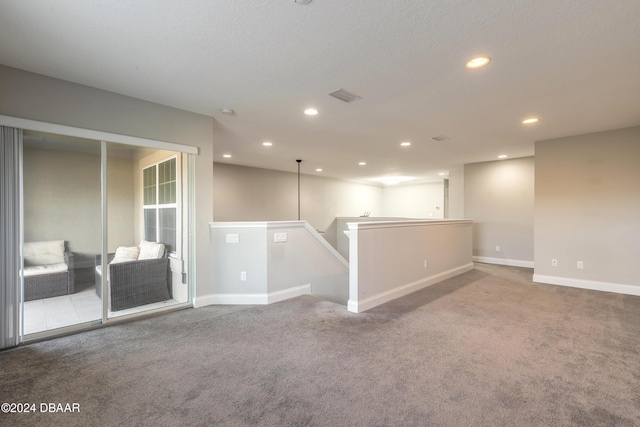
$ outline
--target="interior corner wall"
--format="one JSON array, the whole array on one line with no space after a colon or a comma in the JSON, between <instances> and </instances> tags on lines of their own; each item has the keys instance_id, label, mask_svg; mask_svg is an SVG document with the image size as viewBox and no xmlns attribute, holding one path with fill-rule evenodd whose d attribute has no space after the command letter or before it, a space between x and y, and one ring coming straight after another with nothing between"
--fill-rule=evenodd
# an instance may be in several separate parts
<instances>
[{"instance_id":1,"label":"interior corner wall","mask_svg":"<svg viewBox=\"0 0 640 427\"><path fill-rule=\"evenodd\" d=\"M196 278L197 294L207 295L213 293L209 268L211 253L209 223L213 217L213 191L212 178L213 160L214 118L98 89L0 65L0 114L8 116L149 139L199 147L199 152L195 159L195 220L194 231L196 251Z\"/></svg>"},{"instance_id":2,"label":"interior corner wall","mask_svg":"<svg viewBox=\"0 0 640 427\"><path fill-rule=\"evenodd\" d=\"M464 201L464 166L449 169L448 208L448 214L447 218L452 219L461 219L465 218Z\"/></svg>"},{"instance_id":3,"label":"interior corner wall","mask_svg":"<svg viewBox=\"0 0 640 427\"><path fill-rule=\"evenodd\" d=\"M297 220L298 206L298 188L297 173L287 172L219 163L215 163L213 170L214 221L286 221ZM382 214L382 187L348 182L330 178L301 174L301 219L307 221L316 229L325 232L323 236L335 247L335 219L339 216L361 216L366 210L373 216Z\"/></svg>"},{"instance_id":4,"label":"interior corner wall","mask_svg":"<svg viewBox=\"0 0 640 427\"><path fill-rule=\"evenodd\" d=\"M535 169L534 156L514 159L468 164L464 165L464 217L474 220L473 231L473 256L476 261L519 266L532 267L534 258L534 177L537 173ZM499 246L500 251L495 250Z\"/></svg>"},{"instance_id":5,"label":"interior corner wall","mask_svg":"<svg viewBox=\"0 0 640 427\"><path fill-rule=\"evenodd\" d=\"M428 183L397 185L384 187L382 191L382 216L387 217L399 217L421 219L440 219L444 218L444 199L445 195L444 180Z\"/></svg>"},{"instance_id":6,"label":"interior corner wall","mask_svg":"<svg viewBox=\"0 0 640 427\"><path fill-rule=\"evenodd\" d=\"M640 127L629 128L561 138L536 142L535 217L535 277L570 279L578 286L593 282L640 287ZM577 269L577 261L583 261L584 269ZM551 259L558 259L557 267L552 266Z\"/></svg>"}]
</instances>

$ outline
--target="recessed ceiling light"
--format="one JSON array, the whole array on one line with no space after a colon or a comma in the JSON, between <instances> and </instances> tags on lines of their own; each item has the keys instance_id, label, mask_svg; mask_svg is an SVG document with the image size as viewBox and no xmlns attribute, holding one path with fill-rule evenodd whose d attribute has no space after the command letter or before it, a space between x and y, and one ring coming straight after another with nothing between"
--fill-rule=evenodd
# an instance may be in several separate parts
<instances>
[{"instance_id":1,"label":"recessed ceiling light","mask_svg":"<svg viewBox=\"0 0 640 427\"><path fill-rule=\"evenodd\" d=\"M491 60L491 58L487 57L477 57L472 59L466 63L466 67L472 69L479 68L487 65Z\"/></svg>"},{"instance_id":2,"label":"recessed ceiling light","mask_svg":"<svg viewBox=\"0 0 640 427\"><path fill-rule=\"evenodd\" d=\"M499 159L503 159L509 157L506 155L499 155L498 157Z\"/></svg>"},{"instance_id":3,"label":"recessed ceiling light","mask_svg":"<svg viewBox=\"0 0 640 427\"><path fill-rule=\"evenodd\" d=\"M447 174L445 172L441 172L437 174L440 176L444 176Z\"/></svg>"},{"instance_id":4,"label":"recessed ceiling light","mask_svg":"<svg viewBox=\"0 0 640 427\"><path fill-rule=\"evenodd\" d=\"M272 142L270 142L266 141L261 144L264 146L271 146L273 145Z\"/></svg>"},{"instance_id":5,"label":"recessed ceiling light","mask_svg":"<svg viewBox=\"0 0 640 427\"><path fill-rule=\"evenodd\" d=\"M233 157L229 154L223 154L223 157L226 158L230 158Z\"/></svg>"},{"instance_id":6,"label":"recessed ceiling light","mask_svg":"<svg viewBox=\"0 0 640 427\"><path fill-rule=\"evenodd\" d=\"M529 124L538 122L540 120L537 118L529 118L522 121L523 124Z\"/></svg>"},{"instance_id":7,"label":"recessed ceiling light","mask_svg":"<svg viewBox=\"0 0 640 427\"><path fill-rule=\"evenodd\" d=\"M313 116L318 114L318 110L314 108L308 108L303 112L307 115Z\"/></svg>"},{"instance_id":8,"label":"recessed ceiling light","mask_svg":"<svg viewBox=\"0 0 640 427\"><path fill-rule=\"evenodd\" d=\"M358 163L361 167L362 166L366 165L366 162L360 162Z\"/></svg>"},{"instance_id":9,"label":"recessed ceiling light","mask_svg":"<svg viewBox=\"0 0 640 427\"><path fill-rule=\"evenodd\" d=\"M318 168L317 167L316 172L321 172L324 170L320 168Z\"/></svg>"},{"instance_id":10,"label":"recessed ceiling light","mask_svg":"<svg viewBox=\"0 0 640 427\"><path fill-rule=\"evenodd\" d=\"M402 142L400 145L404 147L410 146L411 144L411 142L405 141L406 142Z\"/></svg>"}]
</instances>

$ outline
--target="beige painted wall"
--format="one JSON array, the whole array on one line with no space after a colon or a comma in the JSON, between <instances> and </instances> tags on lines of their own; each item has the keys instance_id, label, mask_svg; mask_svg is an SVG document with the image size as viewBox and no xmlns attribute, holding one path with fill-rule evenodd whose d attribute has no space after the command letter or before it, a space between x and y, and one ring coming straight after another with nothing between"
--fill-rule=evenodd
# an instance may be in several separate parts
<instances>
[{"instance_id":1,"label":"beige painted wall","mask_svg":"<svg viewBox=\"0 0 640 427\"><path fill-rule=\"evenodd\" d=\"M455 219L461 219L465 217L464 202L464 166L460 166L460 167L449 169L449 190L448 199L449 207L448 218Z\"/></svg>"},{"instance_id":2,"label":"beige painted wall","mask_svg":"<svg viewBox=\"0 0 640 427\"><path fill-rule=\"evenodd\" d=\"M343 304L347 303L348 285L348 268L311 233L303 223L295 221L288 224L263 222L212 222L211 237L216 255L212 261L213 279L215 283L215 294L200 297L196 302L196 307L211 304L262 304L299 295L302 288L306 288L303 292ZM275 242L275 233L286 234L286 241ZM238 239L234 243L226 241L228 235L235 235ZM245 272L246 280L241 280L241 272Z\"/></svg>"},{"instance_id":3,"label":"beige painted wall","mask_svg":"<svg viewBox=\"0 0 640 427\"><path fill-rule=\"evenodd\" d=\"M336 248L336 217L358 217L369 211L371 217L444 218L444 187L443 182L426 183L384 187L349 182L335 179L301 174L301 219L306 220L315 228L324 232L323 237ZM219 163L214 163L214 221L284 221L297 219L297 174L272 170Z\"/></svg>"},{"instance_id":4,"label":"beige painted wall","mask_svg":"<svg viewBox=\"0 0 640 427\"><path fill-rule=\"evenodd\" d=\"M473 256L491 258L501 263L519 265L530 265L534 258L534 185L535 165L533 156L515 159L468 164L464 166L464 217L474 220L473 233ZM496 246L500 246L500 252L496 251ZM484 259L490 262L494 260Z\"/></svg>"},{"instance_id":5,"label":"beige painted wall","mask_svg":"<svg viewBox=\"0 0 640 427\"><path fill-rule=\"evenodd\" d=\"M77 262L89 265L93 256L100 253L100 235L101 225L100 202L100 161L98 144L98 154L67 151L61 151L24 147L24 170L23 174L24 186L24 241L57 240L66 240L67 250L74 252Z\"/></svg>"},{"instance_id":6,"label":"beige painted wall","mask_svg":"<svg viewBox=\"0 0 640 427\"><path fill-rule=\"evenodd\" d=\"M297 174L293 173L218 163L214 163L213 178L214 221L276 221L297 220L298 209L297 202ZM301 179L301 219L306 220L316 229L326 232L325 238L329 239L335 232L335 218L339 216L360 216L367 210L373 216L382 212L382 188L373 186L302 174Z\"/></svg>"},{"instance_id":7,"label":"beige painted wall","mask_svg":"<svg viewBox=\"0 0 640 427\"><path fill-rule=\"evenodd\" d=\"M90 87L6 67L0 65L0 114L15 117L82 128L194 146L200 148L195 160L195 175L196 189L194 235L196 239L196 266L203 266L197 269L197 294L211 294L210 265L211 249L208 224L213 219L213 187L212 183L214 124L213 118Z\"/></svg>"},{"instance_id":8,"label":"beige painted wall","mask_svg":"<svg viewBox=\"0 0 640 427\"><path fill-rule=\"evenodd\" d=\"M382 216L391 217L400 217L422 219L439 219L444 218L444 180L437 182L391 186L384 187L382 193L382 201L383 209Z\"/></svg>"},{"instance_id":9,"label":"beige painted wall","mask_svg":"<svg viewBox=\"0 0 640 427\"><path fill-rule=\"evenodd\" d=\"M107 165L108 189L108 252L115 252L118 246L137 246L137 241L134 235L134 215L137 210L134 203L134 189L133 180L134 174L133 159L129 157L108 157Z\"/></svg>"},{"instance_id":10,"label":"beige painted wall","mask_svg":"<svg viewBox=\"0 0 640 427\"><path fill-rule=\"evenodd\" d=\"M95 142L90 152L75 151L24 146L24 198L25 220L25 241L52 240L65 240L69 251L74 252L76 267L85 267L93 265L95 255L100 253L101 214L100 205L100 158L99 143ZM133 213L133 191L131 182L132 160L125 158L110 159L108 166L109 180L109 195L111 203L109 207L109 250L113 252L118 245L131 245L133 241L133 229L131 220Z\"/></svg>"},{"instance_id":11,"label":"beige painted wall","mask_svg":"<svg viewBox=\"0 0 640 427\"><path fill-rule=\"evenodd\" d=\"M355 312L361 312L443 280L473 269L471 249L472 243L472 225L470 221L459 220L423 221L372 223L351 223L349 227L350 239L350 269L348 310Z\"/></svg>"},{"instance_id":12,"label":"beige painted wall","mask_svg":"<svg viewBox=\"0 0 640 427\"><path fill-rule=\"evenodd\" d=\"M535 274L540 275L590 281L640 286L640 127L630 128L555 139L536 142L535 217ZM551 259L558 259L558 267L551 266ZM584 269L577 269L577 261L583 261Z\"/></svg>"}]
</instances>

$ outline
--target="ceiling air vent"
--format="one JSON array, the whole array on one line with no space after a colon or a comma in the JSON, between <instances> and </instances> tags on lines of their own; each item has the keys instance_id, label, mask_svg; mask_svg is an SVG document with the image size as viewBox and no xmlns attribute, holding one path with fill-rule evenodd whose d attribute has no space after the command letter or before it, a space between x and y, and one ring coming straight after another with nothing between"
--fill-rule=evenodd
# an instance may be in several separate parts
<instances>
[{"instance_id":1,"label":"ceiling air vent","mask_svg":"<svg viewBox=\"0 0 640 427\"><path fill-rule=\"evenodd\" d=\"M431 138L434 140L440 142L445 141L450 139L450 138L444 135L441 135L437 136Z\"/></svg>"},{"instance_id":2,"label":"ceiling air vent","mask_svg":"<svg viewBox=\"0 0 640 427\"><path fill-rule=\"evenodd\" d=\"M329 95L333 97L348 103L356 101L360 99L362 99L362 97L361 97L341 88L335 91L330 93Z\"/></svg>"}]
</instances>

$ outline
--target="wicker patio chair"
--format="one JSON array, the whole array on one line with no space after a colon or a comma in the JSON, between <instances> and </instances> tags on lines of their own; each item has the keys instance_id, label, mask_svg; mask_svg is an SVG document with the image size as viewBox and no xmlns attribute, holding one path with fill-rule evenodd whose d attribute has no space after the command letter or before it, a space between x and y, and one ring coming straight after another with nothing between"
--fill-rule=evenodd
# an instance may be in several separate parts
<instances>
[{"instance_id":1,"label":"wicker patio chair","mask_svg":"<svg viewBox=\"0 0 640 427\"><path fill-rule=\"evenodd\" d=\"M74 271L74 256L72 252L64 252L64 259L68 267L67 271L52 273L33 275L24 277L24 301L28 301L54 297L73 294L75 292Z\"/></svg>"},{"instance_id":2,"label":"wicker patio chair","mask_svg":"<svg viewBox=\"0 0 640 427\"><path fill-rule=\"evenodd\" d=\"M109 285L108 304L110 311L116 311L171 299L171 281L169 271L169 260L166 255L162 258L131 261L112 264L107 265L109 272L107 277ZM102 277L100 269L96 269L95 279L96 283L96 292L98 296L102 297ZM96 266L101 266L101 257L99 254L96 258ZM115 254L111 253L108 256L108 262L112 261Z\"/></svg>"}]
</instances>

